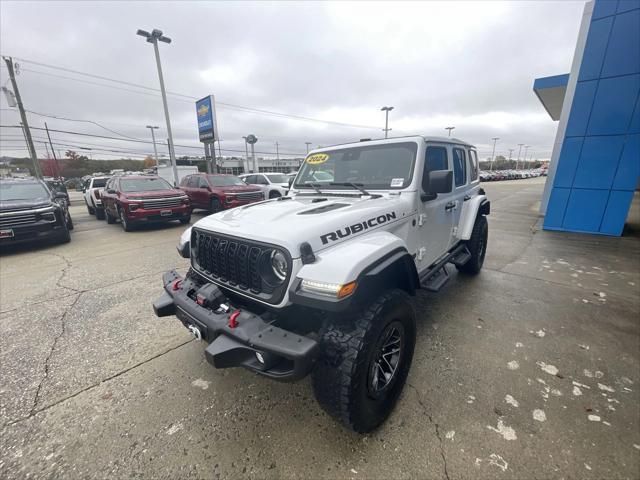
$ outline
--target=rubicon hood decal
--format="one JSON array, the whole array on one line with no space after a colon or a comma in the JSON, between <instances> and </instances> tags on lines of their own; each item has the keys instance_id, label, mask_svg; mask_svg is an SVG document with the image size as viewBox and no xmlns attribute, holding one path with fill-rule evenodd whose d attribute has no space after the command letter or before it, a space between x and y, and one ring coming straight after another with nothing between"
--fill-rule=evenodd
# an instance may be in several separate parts
<instances>
[{"instance_id":1,"label":"rubicon hood decal","mask_svg":"<svg viewBox=\"0 0 640 480\"><path fill-rule=\"evenodd\" d=\"M389 212L369 219L337 230L320 236L321 241L324 246L331 241L336 241L341 238L343 238L383 224L389 221L396 219L396 212Z\"/></svg>"}]
</instances>

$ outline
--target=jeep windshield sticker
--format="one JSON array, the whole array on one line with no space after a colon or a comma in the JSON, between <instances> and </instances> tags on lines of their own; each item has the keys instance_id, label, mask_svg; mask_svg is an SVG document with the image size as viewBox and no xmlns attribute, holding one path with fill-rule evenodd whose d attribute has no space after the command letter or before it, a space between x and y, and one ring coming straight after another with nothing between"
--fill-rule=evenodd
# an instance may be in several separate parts
<instances>
[{"instance_id":1,"label":"jeep windshield sticker","mask_svg":"<svg viewBox=\"0 0 640 480\"><path fill-rule=\"evenodd\" d=\"M318 154L313 154L307 157L306 162L307 163L311 165L318 165L324 163L329 159L329 155L325 153L316 153Z\"/></svg>"},{"instance_id":2,"label":"jeep windshield sticker","mask_svg":"<svg viewBox=\"0 0 640 480\"><path fill-rule=\"evenodd\" d=\"M393 187L402 187L404 183L404 178L392 178L390 186Z\"/></svg>"},{"instance_id":3,"label":"jeep windshield sticker","mask_svg":"<svg viewBox=\"0 0 640 480\"><path fill-rule=\"evenodd\" d=\"M337 241L337 240L363 231L386 223L396 218L396 212L391 212L375 217L373 217L367 220L326 234L320 236L323 246L331 241Z\"/></svg>"}]
</instances>

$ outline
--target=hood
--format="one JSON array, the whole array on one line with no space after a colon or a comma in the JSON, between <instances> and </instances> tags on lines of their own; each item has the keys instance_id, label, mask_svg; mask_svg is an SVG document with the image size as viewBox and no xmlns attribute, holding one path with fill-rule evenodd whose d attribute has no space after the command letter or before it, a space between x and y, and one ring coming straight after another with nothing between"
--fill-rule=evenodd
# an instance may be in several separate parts
<instances>
[{"instance_id":1,"label":"hood","mask_svg":"<svg viewBox=\"0 0 640 480\"><path fill-rule=\"evenodd\" d=\"M182 196L186 195L181 191L172 189L170 190L161 190L146 192L132 192L124 193L127 199L136 200L148 199L153 198L165 198Z\"/></svg>"},{"instance_id":2,"label":"hood","mask_svg":"<svg viewBox=\"0 0 640 480\"><path fill-rule=\"evenodd\" d=\"M254 187L256 186L242 185L234 185L230 186L213 187L214 190L218 190L227 193L253 192L261 192L261 189Z\"/></svg>"},{"instance_id":3,"label":"hood","mask_svg":"<svg viewBox=\"0 0 640 480\"><path fill-rule=\"evenodd\" d=\"M22 200L0 200L0 210L5 212L9 211L24 210L41 208L50 206L54 203L49 199L41 198L36 199Z\"/></svg>"},{"instance_id":4,"label":"hood","mask_svg":"<svg viewBox=\"0 0 640 480\"><path fill-rule=\"evenodd\" d=\"M282 246L288 249L293 258L300 257L299 248L301 243L308 242L315 253L363 234L379 229L386 229L389 224L410 216L412 203L399 195L379 197L314 197L298 196L261 202L225 211L206 217L195 223L194 227L210 231Z\"/></svg>"}]
</instances>

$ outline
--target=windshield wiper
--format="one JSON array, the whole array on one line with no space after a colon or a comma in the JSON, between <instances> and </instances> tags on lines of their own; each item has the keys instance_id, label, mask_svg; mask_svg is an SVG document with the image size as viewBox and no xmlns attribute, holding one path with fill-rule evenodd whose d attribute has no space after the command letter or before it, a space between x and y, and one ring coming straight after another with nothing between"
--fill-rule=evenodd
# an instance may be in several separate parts
<instances>
[{"instance_id":1,"label":"windshield wiper","mask_svg":"<svg viewBox=\"0 0 640 480\"><path fill-rule=\"evenodd\" d=\"M323 193L320 189L319 187L323 186L322 185L318 183L308 182L306 182L302 185L307 186L309 186L315 190L319 195L323 195Z\"/></svg>"},{"instance_id":2,"label":"windshield wiper","mask_svg":"<svg viewBox=\"0 0 640 480\"><path fill-rule=\"evenodd\" d=\"M358 190L364 195L371 196L371 194L364 189L362 183L344 182L333 182L329 185L336 186L344 186L351 187Z\"/></svg>"}]
</instances>

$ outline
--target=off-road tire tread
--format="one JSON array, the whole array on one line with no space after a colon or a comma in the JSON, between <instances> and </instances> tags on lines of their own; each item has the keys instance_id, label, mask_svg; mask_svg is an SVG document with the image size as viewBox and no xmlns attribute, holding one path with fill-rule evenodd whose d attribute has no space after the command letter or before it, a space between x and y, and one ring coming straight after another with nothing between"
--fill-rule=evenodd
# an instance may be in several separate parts
<instances>
[{"instance_id":1,"label":"off-road tire tread","mask_svg":"<svg viewBox=\"0 0 640 480\"><path fill-rule=\"evenodd\" d=\"M363 432L362 428L353 422L350 413L352 409L351 401L356 397L356 388L360 386L355 380L356 371L359 366L358 359L358 353L364 348L366 343L375 342L377 338L366 338L372 322L381 312L387 302L391 301L396 297L400 297L411 305L409 295L402 290L394 289L386 292L380 296L359 316L355 319L341 322L328 322L320 332L321 344L320 368L315 368L312 375L313 388L317 399L323 409L330 415L348 427L356 431ZM366 361L365 355L361 355L360 361ZM323 365L330 368L322 368Z\"/></svg>"},{"instance_id":2,"label":"off-road tire tread","mask_svg":"<svg viewBox=\"0 0 640 480\"><path fill-rule=\"evenodd\" d=\"M479 273L483 265L479 263L478 250L483 228L488 228L486 216L478 214L472 232L471 237L467 242L468 249L471 254L471 258L463 265L455 267L461 272L467 274L474 275ZM487 241L485 242L484 248L486 256Z\"/></svg>"}]
</instances>

